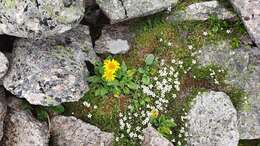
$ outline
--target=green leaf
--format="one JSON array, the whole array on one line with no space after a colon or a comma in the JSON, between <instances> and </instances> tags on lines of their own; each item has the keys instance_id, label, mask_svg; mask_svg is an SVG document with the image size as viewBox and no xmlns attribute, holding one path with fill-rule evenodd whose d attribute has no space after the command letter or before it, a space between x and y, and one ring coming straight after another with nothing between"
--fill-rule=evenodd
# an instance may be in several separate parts
<instances>
[{"instance_id":1,"label":"green leaf","mask_svg":"<svg viewBox=\"0 0 260 146\"><path fill-rule=\"evenodd\" d=\"M136 70L134 69L130 69L132 70L128 70L127 73L128 77L133 77L136 72Z\"/></svg>"},{"instance_id":2,"label":"green leaf","mask_svg":"<svg viewBox=\"0 0 260 146\"><path fill-rule=\"evenodd\" d=\"M92 83L96 83L101 82L101 78L98 76L91 76L87 78L87 82L88 81Z\"/></svg>"},{"instance_id":3,"label":"green leaf","mask_svg":"<svg viewBox=\"0 0 260 146\"><path fill-rule=\"evenodd\" d=\"M146 71L142 68L138 68L138 72L142 74L146 73L144 72Z\"/></svg>"},{"instance_id":4,"label":"green leaf","mask_svg":"<svg viewBox=\"0 0 260 146\"><path fill-rule=\"evenodd\" d=\"M152 65L155 59L155 56L153 54L149 54L146 58L145 61L146 65Z\"/></svg>"},{"instance_id":5,"label":"green leaf","mask_svg":"<svg viewBox=\"0 0 260 146\"><path fill-rule=\"evenodd\" d=\"M162 135L167 136L171 134L171 129L167 127L161 126L158 128L158 130Z\"/></svg>"},{"instance_id":6,"label":"green leaf","mask_svg":"<svg viewBox=\"0 0 260 146\"><path fill-rule=\"evenodd\" d=\"M61 105L57 105L59 106L55 106L51 108L52 111L58 113L59 114L64 113L65 110L63 106Z\"/></svg>"},{"instance_id":7,"label":"green leaf","mask_svg":"<svg viewBox=\"0 0 260 146\"><path fill-rule=\"evenodd\" d=\"M150 83L150 77L146 75L145 74L142 78L142 82L146 85L149 85Z\"/></svg>"},{"instance_id":8,"label":"green leaf","mask_svg":"<svg viewBox=\"0 0 260 146\"><path fill-rule=\"evenodd\" d=\"M138 89L138 85L137 84L133 82L129 82L127 85L130 89L134 90Z\"/></svg>"},{"instance_id":9,"label":"green leaf","mask_svg":"<svg viewBox=\"0 0 260 146\"><path fill-rule=\"evenodd\" d=\"M121 65L121 68L122 72L126 72L127 70L127 66L125 62L123 61Z\"/></svg>"},{"instance_id":10,"label":"green leaf","mask_svg":"<svg viewBox=\"0 0 260 146\"><path fill-rule=\"evenodd\" d=\"M36 111L36 115L38 120L42 121L46 121L48 119L48 115L47 111L46 111L43 109L39 109L37 110Z\"/></svg>"},{"instance_id":11,"label":"green leaf","mask_svg":"<svg viewBox=\"0 0 260 146\"><path fill-rule=\"evenodd\" d=\"M108 90L107 89L102 87L103 88L98 88L95 92L95 96L105 96L108 92Z\"/></svg>"}]
</instances>

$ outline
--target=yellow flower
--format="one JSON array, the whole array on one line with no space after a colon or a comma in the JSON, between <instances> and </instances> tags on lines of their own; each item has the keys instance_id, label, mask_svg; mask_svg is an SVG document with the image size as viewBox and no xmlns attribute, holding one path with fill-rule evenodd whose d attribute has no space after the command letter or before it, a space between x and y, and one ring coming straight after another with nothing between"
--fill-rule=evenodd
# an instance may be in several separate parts
<instances>
[{"instance_id":1,"label":"yellow flower","mask_svg":"<svg viewBox=\"0 0 260 146\"><path fill-rule=\"evenodd\" d=\"M119 68L120 70L120 65L116 60L112 59L113 60L107 59L104 61L104 66L105 72L108 71L113 72L111 73L115 73Z\"/></svg>"},{"instance_id":2,"label":"yellow flower","mask_svg":"<svg viewBox=\"0 0 260 146\"><path fill-rule=\"evenodd\" d=\"M157 118L159 115L159 114L158 110L154 109L150 112L151 117L153 118Z\"/></svg>"},{"instance_id":3,"label":"yellow flower","mask_svg":"<svg viewBox=\"0 0 260 146\"><path fill-rule=\"evenodd\" d=\"M107 81L111 81L115 80L115 74L111 71L105 71L103 75L103 78Z\"/></svg>"}]
</instances>

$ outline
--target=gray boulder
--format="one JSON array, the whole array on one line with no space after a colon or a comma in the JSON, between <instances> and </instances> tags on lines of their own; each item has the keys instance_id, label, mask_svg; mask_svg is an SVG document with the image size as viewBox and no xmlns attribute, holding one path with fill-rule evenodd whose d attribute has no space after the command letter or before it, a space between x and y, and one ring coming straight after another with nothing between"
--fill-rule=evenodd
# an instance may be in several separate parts
<instances>
[{"instance_id":1,"label":"gray boulder","mask_svg":"<svg viewBox=\"0 0 260 146\"><path fill-rule=\"evenodd\" d=\"M142 146L173 146L173 144L168 140L161 135L157 130L152 127L148 127L144 129L143 132L144 136L144 140L142 144Z\"/></svg>"},{"instance_id":2,"label":"gray boulder","mask_svg":"<svg viewBox=\"0 0 260 146\"><path fill-rule=\"evenodd\" d=\"M209 19L209 18L211 15L215 15L219 18L218 19L226 20L224 19L234 19L236 18L236 14L226 8L218 1L205 1L207 2L202 2L193 4L188 6L185 10L179 11L178 11L172 15L167 18L168 21L176 21L195 20L199 20L203 21Z\"/></svg>"},{"instance_id":3,"label":"gray boulder","mask_svg":"<svg viewBox=\"0 0 260 146\"><path fill-rule=\"evenodd\" d=\"M237 124L237 113L229 98L225 93L220 92L216 92L210 91L212 92L205 92L197 96L193 102L192 108L190 110L187 116L188 118L188 131L189 135L188 140L188 145L197 146L237 146L239 139L239 134Z\"/></svg>"},{"instance_id":4,"label":"gray boulder","mask_svg":"<svg viewBox=\"0 0 260 146\"><path fill-rule=\"evenodd\" d=\"M157 13L177 4L178 0L96 0L97 3L104 12L110 19L112 24L115 23L123 21L129 19L145 16Z\"/></svg>"},{"instance_id":5,"label":"gray boulder","mask_svg":"<svg viewBox=\"0 0 260 146\"><path fill-rule=\"evenodd\" d=\"M243 108L239 109L238 114L238 123L240 135L240 139L259 139L260 137L260 77L260 48L245 48L231 49L230 43L225 41L219 43L215 45L208 45L203 47L200 54L198 58L199 63L203 65L216 64L221 66L228 70L228 74L227 78L225 82L234 86L242 89L248 94L248 98L250 109L248 110Z\"/></svg>"},{"instance_id":6,"label":"gray boulder","mask_svg":"<svg viewBox=\"0 0 260 146\"><path fill-rule=\"evenodd\" d=\"M81 26L59 36L36 40L21 39L15 42L13 53L14 58L8 73L4 78L4 87L19 98L25 98L32 104L47 106L52 105L57 105L64 102L70 102L79 100L88 89L88 85L86 81L89 72L87 68L86 61L93 64L97 58L93 49L87 26Z\"/></svg>"},{"instance_id":7,"label":"gray boulder","mask_svg":"<svg viewBox=\"0 0 260 146\"><path fill-rule=\"evenodd\" d=\"M51 121L51 125L52 125L51 129L51 133L53 138L53 144L56 146L82 146L80 145L89 146L108 146L112 145L113 138L113 134L105 132L103 132L98 128L82 121L74 117L55 116Z\"/></svg>"},{"instance_id":8,"label":"gray boulder","mask_svg":"<svg viewBox=\"0 0 260 146\"><path fill-rule=\"evenodd\" d=\"M240 15L251 37L258 46L259 48L260 46L260 4L259 0L230 0L230 1L233 5L235 9Z\"/></svg>"},{"instance_id":9,"label":"gray boulder","mask_svg":"<svg viewBox=\"0 0 260 146\"><path fill-rule=\"evenodd\" d=\"M4 77L5 74L7 73L9 65L9 62L5 55L1 52L0 53L0 80L3 76Z\"/></svg>"},{"instance_id":10,"label":"gray boulder","mask_svg":"<svg viewBox=\"0 0 260 146\"><path fill-rule=\"evenodd\" d=\"M104 53L119 54L123 54L128 52L130 48L131 39L133 38L133 34L130 33L129 28L127 25L114 25L112 26L107 26L102 30L102 34L100 38L95 42L95 51L98 53Z\"/></svg>"},{"instance_id":11,"label":"gray boulder","mask_svg":"<svg viewBox=\"0 0 260 146\"><path fill-rule=\"evenodd\" d=\"M37 1L25 0L20 1L18 0L4 0L0 2L0 33L21 37L30 38L41 37L45 37L60 34L68 30L69 30L80 22L84 15L85 7L83 0L54 0L56 1L50 0L35 0Z\"/></svg>"},{"instance_id":12,"label":"gray boulder","mask_svg":"<svg viewBox=\"0 0 260 146\"><path fill-rule=\"evenodd\" d=\"M2 145L5 146L48 146L49 140L49 136L48 127L47 123L42 123L38 121L33 117L31 113L24 111L17 111L13 109L11 109L6 117L5 122L4 136L2 141Z\"/></svg>"}]
</instances>

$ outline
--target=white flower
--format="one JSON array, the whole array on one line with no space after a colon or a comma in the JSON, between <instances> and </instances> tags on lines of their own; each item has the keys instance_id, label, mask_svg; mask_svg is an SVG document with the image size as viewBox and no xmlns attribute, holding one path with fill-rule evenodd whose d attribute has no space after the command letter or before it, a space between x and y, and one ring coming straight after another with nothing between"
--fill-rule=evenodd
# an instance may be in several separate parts
<instances>
[{"instance_id":1,"label":"white flower","mask_svg":"<svg viewBox=\"0 0 260 146\"><path fill-rule=\"evenodd\" d=\"M171 47L172 45L172 43L170 42L168 42L168 46Z\"/></svg>"},{"instance_id":2,"label":"white flower","mask_svg":"<svg viewBox=\"0 0 260 146\"><path fill-rule=\"evenodd\" d=\"M161 38L160 37L159 42L162 42L164 40Z\"/></svg>"},{"instance_id":3,"label":"white flower","mask_svg":"<svg viewBox=\"0 0 260 146\"><path fill-rule=\"evenodd\" d=\"M173 63L176 63L176 61L177 60L173 59L172 58L171 63L175 64Z\"/></svg>"},{"instance_id":4,"label":"white flower","mask_svg":"<svg viewBox=\"0 0 260 146\"><path fill-rule=\"evenodd\" d=\"M97 109L97 106L95 104L93 108L96 109Z\"/></svg>"},{"instance_id":5,"label":"white flower","mask_svg":"<svg viewBox=\"0 0 260 146\"><path fill-rule=\"evenodd\" d=\"M196 64L197 63L196 60L192 60L192 64Z\"/></svg>"},{"instance_id":6,"label":"white flower","mask_svg":"<svg viewBox=\"0 0 260 146\"><path fill-rule=\"evenodd\" d=\"M90 118L92 117L92 114L88 114L87 117Z\"/></svg>"},{"instance_id":7,"label":"white flower","mask_svg":"<svg viewBox=\"0 0 260 146\"><path fill-rule=\"evenodd\" d=\"M188 47L191 51L193 48L193 46L192 45L188 45Z\"/></svg>"},{"instance_id":8,"label":"white flower","mask_svg":"<svg viewBox=\"0 0 260 146\"><path fill-rule=\"evenodd\" d=\"M231 33L231 30L227 29L229 30L226 30L226 33L229 34Z\"/></svg>"},{"instance_id":9,"label":"white flower","mask_svg":"<svg viewBox=\"0 0 260 146\"><path fill-rule=\"evenodd\" d=\"M115 141L118 142L119 140L118 136L117 138L116 136Z\"/></svg>"},{"instance_id":10,"label":"white flower","mask_svg":"<svg viewBox=\"0 0 260 146\"><path fill-rule=\"evenodd\" d=\"M203 35L206 36L208 35L208 32L203 32Z\"/></svg>"},{"instance_id":11,"label":"white flower","mask_svg":"<svg viewBox=\"0 0 260 146\"><path fill-rule=\"evenodd\" d=\"M90 103L89 103L85 101L84 100L83 105L88 108L91 106Z\"/></svg>"}]
</instances>

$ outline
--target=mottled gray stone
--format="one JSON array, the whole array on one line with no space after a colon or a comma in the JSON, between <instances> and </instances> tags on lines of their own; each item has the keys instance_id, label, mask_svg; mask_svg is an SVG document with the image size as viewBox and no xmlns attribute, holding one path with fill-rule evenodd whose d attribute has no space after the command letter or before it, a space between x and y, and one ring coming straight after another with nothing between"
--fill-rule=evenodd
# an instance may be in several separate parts
<instances>
[{"instance_id":1,"label":"mottled gray stone","mask_svg":"<svg viewBox=\"0 0 260 146\"><path fill-rule=\"evenodd\" d=\"M52 125L51 129L51 133L53 137L53 142L55 146L83 146L108 146L112 145L113 138L113 134L111 133L103 132L98 128L94 126L84 122L74 117L56 116L51 121L51 125Z\"/></svg>"},{"instance_id":2,"label":"mottled gray stone","mask_svg":"<svg viewBox=\"0 0 260 146\"><path fill-rule=\"evenodd\" d=\"M165 138L157 131L152 127L148 127L144 129L143 132L144 136L144 140L142 144L142 146L173 146L173 145L170 141Z\"/></svg>"},{"instance_id":3,"label":"mottled gray stone","mask_svg":"<svg viewBox=\"0 0 260 146\"><path fill-rule=\"evenodd\" d=\"M3 76L4 77L5 74L7 73L9 65L9 62L5 55L1 52L0 53L0 80Z\"/></svg>"},{"instance_id":4,"label":"mottled gray stone","mask_svg":"<svg viewBox=\"0 0 260 146\"><path fill-rule=\"evenodd\" d=\"M80 22L84 15L85 7L83 0L54 0L56 1L50 0L34 0L36 1L28 0L2 0L0 3L0 33L21 37L30 38L41 37L45 37L60 34L68 30L69 30Z\"/></svg>"},{"instance_id":5,"label":"mottled gray stone","mask_svg":"<svg viewBox=\"0 0 260 146\"><path fill-rule=\"evenodd\" d=\"M164 10L168 8L177 4L178 0L97 0L97 5L98 3L100 7L110 19L112 24L115 23L123 21L129 19L145 16L153 14Z\"/></svg>"},{"instance_id":6,"label":"mottled gray stone","mask_svg":"<svg viewBox=\"0 0 260 146\"><path fill-rule=\"evenodd\" d=\"M49 140L49 136L48 127L47 123L43 123L38 121L33 117L31 113L24 111L17 111L13 109L11 109L6 117L5 122L4 136L2 141L2 145L5 146L48 146Z\"/></svg>"},{"instance_id":7,"label":"mottled gray stone","mask_svg":"<svg viewBox=\"0 0 260 146\"><path fill-rule=\"evenodd\" d=\"M224 41L219 43L215 45L208 45L203 47L199 56L198 57L198 61L203 65L213 64L217 64L227 69L228 73L227 78L225 82L239 88L243 89L248 95L249 104L252 106L248 109L241 108L238 112L240 139L256 139L260 138L260 75L260 48L246 48L230 49L231 47L229 43Z\"/></svg>"},{"instance_id":8,"label":"mottled gray stone","mask_svg":"<svg viewBox=\"0 0 260 146\"><path fill-rule=\"evenodd\" d=\"M46 106L59 104L63 102L70 102L79 100L89 88L85 78L88 76L88 71L85 60L91 63L94 63L97 57L93 49L87 26L81 26L61 35L44 39L36 40L21 39L15 42L13 53L13 60L9 72L4 78L4 87L19 98L25 98L32 104L42 105Z\"/></svg>"},{"instance_id":9,"label":"mottled gray stone","mask_svg":"<svg viewBox=\"0 0 260 146\"><path fill-rule=\"evenodd\" d=\"M0 140L2 139L3 135L4 120L6 115L7 109L7 107L4 101L5 101L5 92L3 87L1 85L0 88Z\"/></svg>"},{"instance_id":10,"label":"mottled gray stone","mask_svg":"<svg viewBox=\"0 0 260 146\"><path fill-rule=\"evenodd\" d=\"M101 37L95 42L95 51L98 53L104 53L119 54L123 54L128 52L130 48L131 39L133 38L133 33L132 35L129 31L129 27L126 25L114 25L112 26L107 26L103 29Z\"/></svg>"},{"instance_id":11,"label":"mottled gray stone","mask_svg":"<svg viewBox=\"0 0 260 146\"><path fill-rule=\"evenodd\" d=\"M208 1L206 2L202 2L189 5L185 10L179 11L168 17L167 18L168 21L176 21L195 20L199 20L203 21L209 19L210 16L212 15L216 15L218 18L223 20L228 19L234 19L236 18L236 14L224 7L220 2L216 1Z\"/></svg>"},{"instance_id":12,"label":"mottled gray stone","mask_svg":"<svg viewBox=\"0 0 260 146\"><path fill-rule=\"evenodd\" d=\"M258 0L229 0L233 5L235 9L240 15L251 37L258 46L259 48L260 46L260 1Z\"/></svg>"},{"instance_id":13,"label":"mottled gray stone","mask_svg":"<svg viewBox=\"0 0 260 146\"><path fill-rule=\"evenodd\" d=\"M205 92L199 95L194 99L193 104L187 116L188 118L188 131L189 135L188 140L188 145L197 146L237 146L239 139L239 134L237 126L237 113L230 99L226 94L222 92L217 92L211 91L209 92Z\"/></svg>"}]
</instances>

